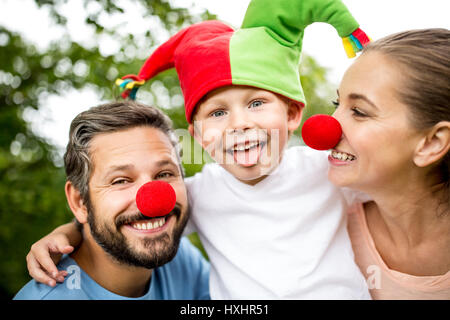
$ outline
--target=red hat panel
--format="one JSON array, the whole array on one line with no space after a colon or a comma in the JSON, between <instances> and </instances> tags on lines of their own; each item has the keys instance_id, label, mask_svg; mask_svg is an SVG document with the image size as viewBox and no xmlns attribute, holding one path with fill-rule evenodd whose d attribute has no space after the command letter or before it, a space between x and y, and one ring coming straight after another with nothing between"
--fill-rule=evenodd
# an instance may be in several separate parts
<instances>
[{"instance_id":1,"label":"red hat panel","mask_svg":"<svg viewBox=\"0 0 450 320\"><path fill-rule=\"evenodd\" d=\"M235 31L232 28L218 21L208 21L201 24L200 30L195 30L187 36L185 41L179 45L175 53L175 65L180 81L181 88L185 99L185 109L187 122L191 123L194 109L199 100L206 94L216 88L232 84L232 78L230 62L230 40Z\"/></svg>"},{"instance_id":2,"label":"red hat panel","mask_svg":"<svg viewBox=\"0 0 450 320\"><path fill-rule=\"evenodd\" d=\"M130 75L125 76L121 79L129 79L135 81L129 86L125 83L127 89L133 89L134 85L141 85L147 80L167 69L175 67L179 78L181 87L185 100L186 119L190 123L195 106L204 95L215 88L232 84L232 79L230 61L230 40L234 32L232 28L219 21L205 21L190 26L178 32L166 42L156 49L143 65L138 76ZM133 91L128 90L121 95L125 98Z\"/></svg>"}]
</instances>

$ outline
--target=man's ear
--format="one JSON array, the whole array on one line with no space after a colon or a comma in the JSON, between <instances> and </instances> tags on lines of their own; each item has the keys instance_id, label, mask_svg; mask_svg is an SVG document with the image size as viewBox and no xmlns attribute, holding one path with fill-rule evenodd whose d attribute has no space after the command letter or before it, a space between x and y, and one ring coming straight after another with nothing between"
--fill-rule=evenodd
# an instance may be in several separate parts
<instances>
[{"instance_id":1,"label":"man's ear","mask_svg":"<svg viewBox=\"0 0 450 320\"><path fill-rule=\"evenodd\" d=\"M78 221L82 224L87 222L87 218L88 212L86 207L81 197L80 193L74 186L70 181L67 181L65 185L65 192L69 207Z\"/></svg>"},{"instance_id":2,"label":"man's ear","mask_svg":"<svg viewBox=\"0 0 450 320\"><path fill-rule=\"evenodd\" d=\"M422 138L416 148L414 156L414 162L417 166L421 167L425 167L438 161L444 157L448 152L450 148L450 121L441 121L431 128L425 137Z\"/></svg>"},{"instance_id":3,"label":"man's ear","mask_svg":"<svg viewBox=\"0 0 450 320\"><path fill-rule=\"evenodd\" d=\"M300 125L302 118L303 111L304 107L305 106L297 102L292 101L288 101L288 128L289 132L292 132L296 130Z\"/></svg>"}]
</instances>

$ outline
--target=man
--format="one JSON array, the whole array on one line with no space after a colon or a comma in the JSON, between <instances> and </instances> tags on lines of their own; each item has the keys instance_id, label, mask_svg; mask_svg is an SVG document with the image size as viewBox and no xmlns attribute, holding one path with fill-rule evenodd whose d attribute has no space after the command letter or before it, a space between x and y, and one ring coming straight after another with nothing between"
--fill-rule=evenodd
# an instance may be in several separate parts
<instances>
[{"instance_id":1,"label":"man","mask_svg":"<svg viewBox=\"0 0 450 320\"><path fill-rule=\"evenodd\" d=\"M208 281L209 266L198 251L185 239L180 240L189 215L186 191L177 142L173 132L170 119L157 109L132 102L116 102L92 108L78 115L71 124L69 141L64 158L67 177L65 190L68 203L83 233L83 239L78 249L69 256L65 256L58 265L59 269L67 270L70 274L64 282L52 287L31 281L18 292L14 299L209 299ZM140 186L152 180L161 180L170 184L176 192L176 207L165 217L151 219L140 213L136 206L135 195Z\"/></svg>"}]
</instances>

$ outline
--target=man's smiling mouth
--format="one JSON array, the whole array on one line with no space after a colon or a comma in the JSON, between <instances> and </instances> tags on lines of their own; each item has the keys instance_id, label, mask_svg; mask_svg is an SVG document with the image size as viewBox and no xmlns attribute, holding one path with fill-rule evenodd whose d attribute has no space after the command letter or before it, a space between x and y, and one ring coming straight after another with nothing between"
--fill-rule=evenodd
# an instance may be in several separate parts
<instances>
[{"instance_id":1,"label":"man's smiling mouth","mask_svg":"<svg viewBox=\"0 0 450 320\"><path fill-rule=\"evenodd\" d=\"M139 230L152 230L158 228L162 226L166 223L166 217L162 217L160 218L156 218L145 221L137 221L130 224L129 225L133 228Z\"/></svg>"},{"instance_id":2,"label":"man's smiling mouth","mask_svg":"<svg viewBox=\"0 0 450 320\"><path fill-rule=\"evenodd\" d=\"M130 217L121 217L117 224L119 228L122 226L127 226L132 228L136 230L154 230L162 227L169 221L172 216L179 217L181 213L181 208L177 204L172 211L168 214L164 216L151 218L145 216L141 214Z\"/></svg>"}]
</instances>

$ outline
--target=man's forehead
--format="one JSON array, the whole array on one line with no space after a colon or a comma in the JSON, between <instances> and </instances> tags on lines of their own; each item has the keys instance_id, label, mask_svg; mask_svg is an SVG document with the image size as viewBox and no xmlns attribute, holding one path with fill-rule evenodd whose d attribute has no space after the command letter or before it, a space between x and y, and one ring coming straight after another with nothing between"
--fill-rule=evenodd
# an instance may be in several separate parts
<instances>
[{"instance_id":1,"label":"man's forehead","mask_svg":"<svg viewBox=\"0 0 450 320\"><path fill-rule=\"evenodd\" d=\"M144 155L148 157L148 161L176 160L176 151L166 134L161 131L161 130L149 127L138 127L130 129L108 133L103 133L96 136L91 140L90 149L91 158L95 161L96 157L104 164L113 162L117 159L126 158L131 158Z\"/></svg>"}]
</instances>

